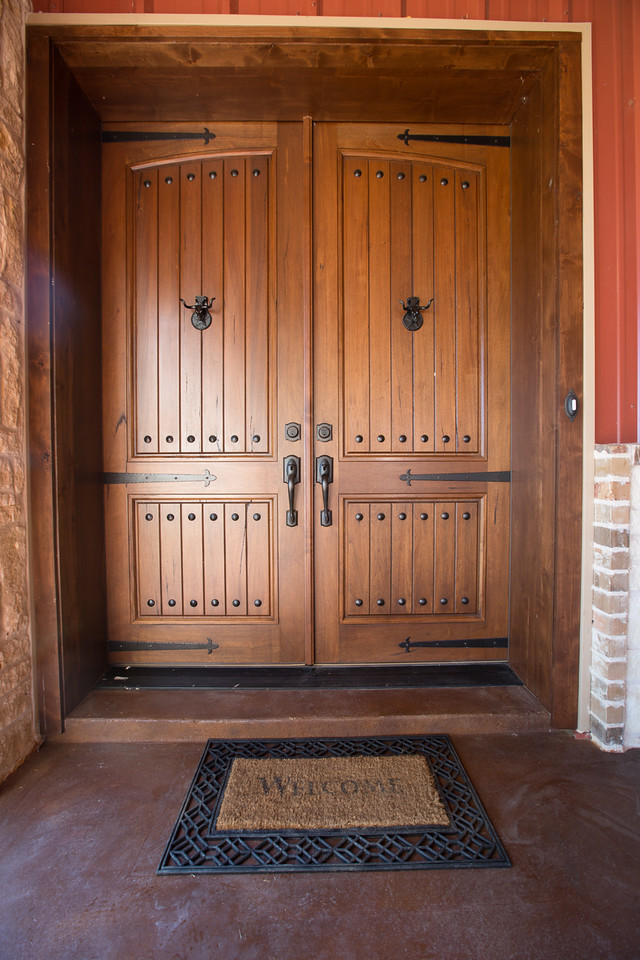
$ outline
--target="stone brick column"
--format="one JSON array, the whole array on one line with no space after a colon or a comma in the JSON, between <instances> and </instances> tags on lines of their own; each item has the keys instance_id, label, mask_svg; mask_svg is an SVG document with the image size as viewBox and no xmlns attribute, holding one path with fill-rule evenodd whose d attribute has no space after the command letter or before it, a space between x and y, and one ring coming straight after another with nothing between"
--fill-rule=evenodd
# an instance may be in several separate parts
<instances>
[{"instance_id":1,"label":"stone brick column","mask_svg":"<svg viewBox=\"0 0 640 960\"><path fill-rule=\"evenodd\" d=\"M627 663L624 744L625 748L632 747L640 748L640 462L640 447L635 447L636 454L631 471L630 559L629 612L627 650Z\"/></svg>"},{"instance_id":2,"label":"stone brick column","mask_svg":"<svg viewBox=\"0 0 640 960\"><path fill-rule=\"evenodd\" d=\"M27 539L25 401L24 240L24 18L31 5L23 0L0 0L0 782L30 753L37 741L35 729L32 672L32 652L29 609Z\"/></svg>"},{"instance_id":3,"label":"stone brick column","mask_svg":"<svg viewBox=\"0 0 640 960\"><path fill-rule=\"evenodd\" d=\"M633 445L596 445L595 453L594 579L593 594L593 632L591 674L591 730L594 740L607 750L623 750L627 725L627 693L628 651L630 638L630 574L632 567L630 540L632 470L640 459L640 447Z\"/></svg>"}]
</instances>

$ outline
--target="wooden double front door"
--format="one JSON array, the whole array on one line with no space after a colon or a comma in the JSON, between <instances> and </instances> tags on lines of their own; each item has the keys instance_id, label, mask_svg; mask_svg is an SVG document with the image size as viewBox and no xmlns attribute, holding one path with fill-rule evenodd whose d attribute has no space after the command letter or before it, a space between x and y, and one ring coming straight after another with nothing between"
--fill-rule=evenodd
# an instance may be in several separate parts
<instances>
[{"instance_id":1,"label":"wooden double front door","mask_svg":"<svg viewBox=\"0 0 640 960\"><path fill-rule=\"evenodd\" d=\"M403 124L210 123L197 142L198 124L145 125L143 131L107 130L103 168L104 453L110 658L114 663L201 664L389 663L507 659L508 609L510 410L509 153L504 146L425 139L444 130L416 126L403 141L404 125ZM449 141L470 130L446 128Z\"/></svg>"}]
</instances>

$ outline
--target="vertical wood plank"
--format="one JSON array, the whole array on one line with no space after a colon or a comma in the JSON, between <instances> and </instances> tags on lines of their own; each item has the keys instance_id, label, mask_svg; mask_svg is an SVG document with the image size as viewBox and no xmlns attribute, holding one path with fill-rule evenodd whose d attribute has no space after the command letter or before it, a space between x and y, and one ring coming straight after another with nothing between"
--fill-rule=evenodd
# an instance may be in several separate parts
<instances>
[{"instance_id":1,"label":"vertical wood plank","mask_svg":"<svg viewBox=\"0 0 640 960\"><path fill-rule=\"evenodd\" d=\"M136 411L135 438L135 452L139 455L158 453L158 372L157 368L158 304L158 170L138 172L135 176L134 194L135 212L135 355L134 359Z\"/></svg>"},{"instance_id":2,"label":"vertical wood plank","mask_svg":"<svg viewBox=\"0 0 640 960\"><path fill-rule=\"evenodd\" d=\"M439 308L436 301L424 314L424 325L412 339L413 352L414 420L414 433L413 450L417 452L433 452L435 448L435 390L434 319ZM425 305L434 295L434 210L433 206L434 176L433 166L415 163L412 168L413 208L412 238L413 288Z\"/></svg>"},{"instance_id":3,"label":"vertical wood plank","mask_svg":"<svg viewBox=\"0 0 640 960\"><path fill-rule=\"evenodd\" d=\"M183 594L183 607L185 616L200 616L204 615L203 544L203 510L202 503L192 501L181 503ZM180 518L176 514L176 522Z\"/></svg>"},{"instance_id":4,"label":"vertical wood plank","mask_svg":"<svg viewBox=\"0 0 640 960\"><path fill-rule=\"evenodd\" d=\"M246 308L246 365L247 399L245 448L255 453L266 452L269 448L270 310L269 283L269 185L270 165L266 157L254 157L245 162L246 194L246 275L247 279Z\"/></svg>"},{"instance_id":5,"label":"vertical wood plank","mask_svg":"<svg viewBox=\"0 0 640 960\"><path fill-rule=\"evenodd\" d=\"M392 518L391 514L392 504L388 502L377 502L371 503L370 524L370 604L369 611L371 615L382 616L389 614L391 604L391 555L392 541L391 536Z\"/></svg>"},{"instance_id":6,"label":"vertical wood plank","mask_svg":"<svg viewBox=\"0 0 640 960\"><path fill-rule=\"evenodd\" d=\"M314 450L313 426L315 385L316 369L314 365L314 227L314 155L316 147L313 118L306 113L302 118L301 147L303 170L300 187L302 216L300 228L301 264L300 280L301 284L300 302L303 321L303 347L300 365L302 376L302 401L300 405L305 443L303 456L307 462L312 463ZM303 610L304 663L308 665L316 662L316 592L314 588L315 563L312 520L314 508L315 486L313 475L311 470L308 479L303 475L301 492L305 511L310 520L304 527L304 556L302 590L305 598ZM322 201L333 205L332 219L337 216L337 203L332 203L333 188ZM332 404L339 405L339 393L337 386L330 393ZM336 311L331 328L335 335L338 319ZM335 563L334 582L338 582L339 562ZM330 422L339 425L339 418L332 416ZM335 595L339 594L330 584L326 584ZM337 256L335 243L332 258ZM337 626L337 616L334 620L334 630ZM275 223L272 235L276 235Z\"/></svg>"},{"instance_id":7,"label":"vertical wood plank","mask_svg":"<svg viewBox=\"0 0 640 960\"><path fill-rule=\"evenodd\" d=\"M456 284L456 425L455 448L457 452L476 453L479 447L479 385L481 381L479 338L481 300L479 296L479 247L478 175L465 171L457 171L455 176Z\"/></svg>"},{"instance_id":8,"label":"vertical wood plank","mask_svg":"<svg viewBox=\"0 0 640 960\"><path fill-rule=\"evenodd\" d=\"M555 564L554 557L555 523L551 506L556 500L555 458L549 451L550 438L555 438L556 329L555 268L557 253L555 230L557 215L555 196L546 186L557 177L554 126L549 131L545 117L557 94L555 70L552 64L531 91L527 110L519 113L512 126L512 217L513 245L519 252L512 265L512 411L511 558L509 658L515 672L548 709L550 705L549 682L553 628Z\"/></svg>"},{"instance_id":9,"label":"vertical wood plank","mask_svg":"<svg viewBox=\"0 0 640 960\"><path fill-rule=\"evenodd\" d=\"M477 613L478 582L478 506L476 501L464 501L455 505L456 554L455 573L456 580L455 587L455 605L454 609L456 614L473 614Z\"/></svg>"},{"instance_id":10,"label":"vertical wood plank","mask_svg":"<svg viewBox=\"0 0 640 960\"><path fill-rule=\"evenodd\" d=\"M223 386L223 353L224 267L223 236L224 210L223 201L224 191L223 160L209 160L202 163L202 215L204 243L202 253L202 293L215 300L210 309L212 324L202 335L202 450L208 453L217 453L223 450L223 415L224 409Z\"/></svg>"},{"instance_id":11,"label":"vertical wood plank","mask_svg":"<svg viewBox=\"0 0 640 960\"><path fill-rule=\"evenodd\" d=\"M560 185L557 196L558 257L563 269L557 291L558 332L557 347L556 396L558 456L556 462L555 566L556 570L554 625L554 638L551 667L551 713L554 726L568 728L576 724L580 651L577 641L580 631L581 580L575 559L581 554L582 473L583 456L592 452L583 450L582 416L572 423L561 410L570 383L578 396L582 396L583 326L577 320L582 314L581 286L583 269L582 250L583 209L582 198L582 125L581 121L579 53L566 44L560 47L559 78L559 105L562 131L558 153L557 173ZM635 355L637 348L637 326L634 321L626 349ZM634 410L629 435L635 436L637 410ZM633 361L634 382L637 376L637 361ZM633 384L634 403L637 382Z\"/></svg>"},{"instance_id":12,"label":"vertical wood plank","mask_svg":"<svg viewBox=\"0 0 640 960\"><path fill-rule=\"evenodd\" d=\"M368 161L346 157L343 164L343 286L342 315L344 354L343 388L345 425L343 442L346 453L366 453L370 448L369 435L369 369L368 362L370 346L369 323L368 222Z\"/></svg>"},{"instance_id":13,"label":"vertical wood plank","mask_svg":"<svg viewBox=\"0 0 640 960\"><path fill-rule=\"evenodd\" d=\"M159 517L156 503L149 503L137 501L134 515L136 538L136 568L134 573L136 586L137 606L137 615L141 617L158 617L161 611ZM146 521L146 515L152 515L152 521Z\"/></svg>"},{"instance_id":14,"label":"vertical wood plank","mask_svg":"<svg viewBox=\"0 0 640 960\"><path fill-rule=\"evenodd\" d=\"M345 568L344 611L346 617L369 613L370 545L370 506L368 502L347 503L345 511Z\"/></svg>"},{"instance_id":15,"label":"vertical wood plank","mask_svg":"<svg viewBox=\"0 0 640 960\"><path fill-rule=\"evenodd\" d=\"M368 163L369 173L369 310L370 350L369 354L370 412L369 427L370 449L378 454L391 451L391 331L389 311L390 281L390 238L389 181L390 165L387 161L373 160ZM363 296L364 291L359 290L356 295Z\"/></svg>"},{"instance_id":16,"label":"vertical wood plank","mask_svg":"<svg viewBox=\"0 0 640 960\"><path fill-rule=\"evenodd\" d=\"M241 158L231 158L224 161L224 196L225 216L224 239L224 302L224 451L230 453L245 453L245 380L246 376L245 353L245 290L246 284L245 261L245 160Z\"/></svg>"},{"instance_id":17,"label":"vertical wood plank","mask_svg":"<svg viewBox=\"0 0 640 960\"><path fill-rule=\"evenodd\" d=\"M450 453L455 451L455 410L456 406L455 385L456 330L455 271L455 181L453 169L446 167L435 167L434 172L434 241L435 301L432 307L435 311L435 357L436 431L434 448L436 452Z\"/></svg>"},{"instance_id":18,"label":"vertical wood plank","mask_svg":"<svg viewBox=\"0 0 640 960\"><path fill-rule=\"evenodd\" d=\"M53 613L58 619L61 647L55 661L62 674L65 710L69 713L92 688L104 668L106 639L103 498L101 478L103 459L100 415L102 403L101 375L100 282L101 167L100 120L57 50L53 59L52 132L50 170L53 204L51 227L52 258L43 315L52 352L53 390L45 399L44 418L53 402L54 432L45 456L54 463L52 479L56 506L55 558L58 594ZM7 194L3 195L3 227L9 231L0 243L4 284L0 311L3 345L8 344L5 311L21 313L20 283L12 274L17 262L4 241L19 222ZM8 452L21 434L24 406L22 394L5 393L14 359L9 348L9 367L3 366L2 411L2 450ZM31 508L32 527L48 524L46 516ZM35 469L40 428L36 428L36 449L30 448L29 470ZM117 282L113 291L119 320L122 290ZM7 524L15 507L7 505L7 492L1 495ZM40 126L28 146L47 135ZM45 351L38 359L47 370L47 356ZM1 177L6 183L8 168L5 163ZM17 473L15 481L18 492L22 482ZM8 414L16 400L19 408ZM14 252L18 259L22 252L19 246Z\"/></svg>"},{"instance_id":19,"label":"vertical wood plank","mask_svg":"<svg viewBox=\"0 0 640 960\"><path fill-rule=\"evenodd\" d=\"M394 615L401 614L411 614L413 607L413 511L411 502L395 502L390 505L392 516L392 548L391 559L392 581L389 613Z\"/></svg>"},{"instance_id":20,"label":"vertical wood plank","mask_svg":"<svg viewBox=\"0 0 640 960\"><path fill-rule=\"evenodd\" d=\"M202 288L201 253L202 245L202 209L201 198L202 164L195 162L180 165L180 276L181 296L187 304L195 305L195 297L205 293ZM180 363L181 394L180 413L181 424L180 435L180 453L190 454L201 453L202 445L201 418L201 366L202 332L194 328L191 321L192 311L182 306L181 315Z\"/></svg>"},{"instance_id":21,"label":"vertical wood plank","mask_svg":"<svg viewBox=\"0 0 640 960\"><path fill-rule=\"evenodd\" d=\"M430 614L434 612L434 522L435 503L422 501L413 503L413 605L412 609L414 614Z\"/></svg>"},{"instance_id":22,"label":"vertical wood plank","mask_svg":"<svg viewBox=\"0 0 640 960\"><path fill-rule=\"evenodd\" d=\"M163 502L155 505L159 515L160 531L160 550L162 601L161 607L163 616L182 616L184 611L183 606L182 534L181 511L180 503L169 503Z\"/></svg>"},{"instance_id":23,"label":"vertical wood plank","mask_svg":"<svg viewBox=\"0 0 640 960\"><path fill-rule=\"evenodd\" d=\"M343 252L338 240L346 207L342 187L347 181L345 163L338 149L336 123L313 124L313 209L311 220L313 231L313 338L309 358L313 360L313 413L315 421L336 424L334 471L334 485L337 490L342 467L339 458L355 443L349 439L346 405L348 395L346 376L347 365L343 351L341 306L343 285L341 260ZM322 572L322 576L315 576L314 604L314 656L321 662L335 662L338 658L338 639L340 628L340 614L346 616L354 613L348 550L352 541L346 512L349 504L345 503L342 523L334 526L332 541L325 537L315 537L313 543L313 569ZM368 570L366 580L367 594L364 612L368 612ZM335 612L342 596L342 608Z\"/></svg>"},{"instance_id":24,"label":"vertical wood plank","mask_svg":"<svg viewBox=\"0 0 640 960\"><path fill-rule=\"evenodd\" d=\"M180 347L180 328L182 307L179 301L180 294L180 169L176 164L158 170L158 374L159 386L158 393L159 453L178 454L180 447L180 376L179 369Z\"/></svg>"},{"instance_id":25,"label":"vertical wood plank","mask_svg":"<svg viewBox=\"0 0 640 960\"><path fill-rule=\"evenodd\" d=\"M247 514L246 503L225 503L225 556L227 597L226 606L227 616L242 616L247 614L247 565L246 542L246 528Z\"/></svg>"},{"instance_id":26,"label":"vertical wood plank","mask_svg":"<svg viewBox=\"0 0 640 960\"><path fill-rule=\"evenodd\" d=\"M270 616L272 585L274 577L272 553L270 549L270 532L272 521L270 504L264 500L247 504L247 611L249 616Z\"/></svg>"},{"instance_id":27,"label":"vertical wood plank","mask_svg":"<svg viewBox=\"0 0 640 960\"><path fill-rule=\"evenodd\" d=\"M412 164L407 162L389 164L390 189L390 294L389 311L391 326L391 403L392 409L391 448L394 452L405 453L413 450L413 414L414 408L413 385L413 352L414 334L406 329L402 321L404 311L400 302L413 294L412 257L413 205L412 186Z\"/></svg>"},{"instance_id":28,"label":"vertical wood plank","mask_svg":"<svg viewBox=\"0 0 640 960\"><path fill-rule=\"evenodd\" d=\"M207 616L224 616L226 612L226 595L225 534L225 513L224 504L214 501L207 501L203 507L204 575L204 603Z\"/></svg>"},{"instance_id":29,"label":"vertical wood plank","mask_svg":"<svg viewBox=\"0 0 640 960\"><path fill-rule=\"evenodd\" d=\"M51 160L51 140L53 121L51 109L52 48L48 37L27 35L26 106L26 137L29 148L26 153L26 171L30 188L26 193L27 235L28 241L25 248L27 275L26 295L29 396L28 411L28 428L31 456L30 483L30 509L39 522L31 524L30 560L33 588L33 623L36 691L41 733L62 733L64 716L64 695L60 666L60 643L58 613L59 588L57 558L54 546L56 535L57 505L54 493L54 461L51 455L54 424L53 392L54 382L51 334L51 273L54 209L52 205Z\"/></svg>"},{"instance_id":30,"label":"vertical wood plank","mask_svg":"<svg viewBox=\"0 0 640 960\"><path fill-rule=\"evenodd\" d=\"M448 616L453 612L455 607L455 558L456 504L451 502L442 501L434 503L434 550L435 564L434 587L434 606L433 613Z\"/></svg>"},{"instance_id":31,"label":"vertical wood plank","mask_svg":"<svg viewBox=\"0 0 640 960\"><path fill-rule=\"evenodd\" d=\"M273 346L278 348L273 372L277 377L277 428L272 438L272 450L279 456L274 468L274 488L277 492L277 506L274 521L278 526L278 538L283 547L279 552L278 589L279 617L288 619L289 629L282 631L281 656L283 660L313 663L313 599L311 591L313 561L311 542L314 491L312 407L311 332L311 190L309 165L311 161L311 123L308 117L300 123L282 123L277 128L277 152L269 164L274 168L271 242L272 298L277 293L277 301L272 300L277 335ZM302 460L301 482L296 486L295 502L299 513L298 527L286 527L287 485L283 482L282 459L287 454L300 455ZM287 439L286 426L287 422L299 422L303 428L301 441L292 442Z\"/></svg>"}]
</instances>

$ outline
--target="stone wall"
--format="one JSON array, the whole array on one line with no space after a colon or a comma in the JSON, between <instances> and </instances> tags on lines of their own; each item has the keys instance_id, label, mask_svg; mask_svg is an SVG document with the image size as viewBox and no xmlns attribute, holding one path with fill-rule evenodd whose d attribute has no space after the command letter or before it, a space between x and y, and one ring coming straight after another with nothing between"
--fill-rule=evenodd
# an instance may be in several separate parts
<instances>
[{"instance_id":1,"label":"stone wall","mask_svg":"<svg viewBox=\"0 0 640 960\"><path fill-rule=\"evenodd\" d=\"M631 469L630 540L629 616L627 638L625 725L623 740L624 747L640 747L640 463L640 447L634 447L634 464Z\"/></svg>"},{"instance_id":2,"label":"stone wall","mask_svg":"<svg viewBox=\"0 0 640 960\"><path fill-rule=\"evenodd\" d=\"M634 648L640 655L639 620L637 610L640 591L640 502L640 475L636 476L640 455L640 448L636 444L596 445L595 452L595 490L593 600L593 630L591 672L591 732L594 740L607 750L622 750L625 746L640 745L640 724L635 703L636 696L629 668L635 662ZM640 695L640 673L637 677Z\"/></svg>"},{"instance_id":3,"label":"stone wall","mask_svg":"<svg viewBox=\"0 0 640 960\"><path fill-rule=\"evenodd\" d=\"M24 72L24 17L31 5L22 0L0 0L0 782L30 753L37 741L34 718L28 577L27 530L25 408L24 241L24 155L23 132Z\"/></svg>"}]
</instances>

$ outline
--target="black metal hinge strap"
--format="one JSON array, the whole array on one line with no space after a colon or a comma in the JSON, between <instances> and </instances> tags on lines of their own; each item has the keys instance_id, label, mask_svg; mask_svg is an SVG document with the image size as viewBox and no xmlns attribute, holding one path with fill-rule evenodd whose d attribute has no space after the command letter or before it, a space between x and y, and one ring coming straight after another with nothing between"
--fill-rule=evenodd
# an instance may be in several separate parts
<instances>
[{"instance_id":1,"label":"black metal hinge strap","mask_svg":"<svg viewBox=\"0 0 640 960\"><path fill-rule=\"evenodd\" d=\"M461 482L465 483L476 482L494 482L509 483L511 479L511 475L510 471L481 472L473 473L444 473L422 474L413 475L410 469L398 478L409 486L415 481L448 482Z\"/></svg>"},{"instance_id":2,"label":"black metal hinge strap","mask_svg":"<svg viewBox=\"0 0 640 960\"><path fill-rule=\"evenodd\" d=\"M494 638L485 638L470 640L448 640L426 641L412 641L409 636L403 641L397 645L406 652L410 652L414 648L508 648L508 637Z\"/></svg>"},{"instance_id":3,"label":"black metal hinge strap","mask_svg":"<svg viewBox=\"0 0 640 960\"><path fill-rule=\"evenodd\" d=\"M131 473L107 473L103 474L103 482L110 485L115 484L156 483L189 482L202 483L207 487L218 478L207 469L202 474L153 474Z\"/></svg>"},{"instance_id":4,"label":"black metal hinge strap","mask_svg":"<svg viewBox=\"0 0 640 960\"><path fill-rule=\"evenodd\" d=\"M201 132L167 131L102 131L102 143L129 142L170 141L201 140L206 145L217 136L205 126Z\"/></svg>"},{"instance_id":5,"label":"black metal hinge strap","mask_svg":"<svg viewBox=\"0 0 640 960\"><path fill-rule=\"evenodd\" d=\"M510 136L474 135L419 134L410 134L408 128L403 133L398 135L398 139L402 141L407 145L412 141L433 142L489 146L510 147Z\"/></svg>"},{"instance_id":6,"label":"black metal hinge strap","mask_svg":"<svg viewBox=\"0 0 640 960\"><path fill-rule=\"evenodd\" d=\"M206 650L209 655L215 650L219 648L219 644L215 643L211 638L207 638L207 641L203 643L193 642L186 642L168 643L149 641L108 641L108 650L112 652L155 651L190 650Z\"/></svg>"}]
</instances>

